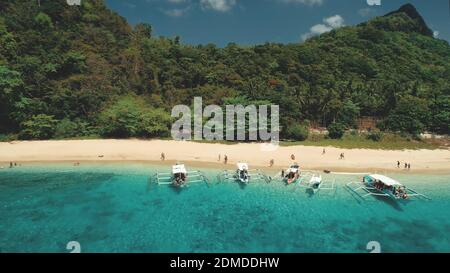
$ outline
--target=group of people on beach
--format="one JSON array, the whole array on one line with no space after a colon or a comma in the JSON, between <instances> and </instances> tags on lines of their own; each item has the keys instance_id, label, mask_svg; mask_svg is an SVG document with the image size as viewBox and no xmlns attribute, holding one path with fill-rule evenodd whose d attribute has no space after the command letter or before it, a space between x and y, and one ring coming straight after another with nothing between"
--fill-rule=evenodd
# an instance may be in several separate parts
<instances>
[{"instance_id":1,"label":"group of people on beach","mask_svg":"<svg viewBox=\"0 0 450 273\"><path fill-rule=\"evenodd\" d=\"M163 161L165 161L166 160L166 156L164 152L162 152L160 156L160 160ZM224 155L224 164L227 164L228 162L228 156L226 155ZM218 160L220 163L221 159L221 154L219 154L218 156Z\"/></svg>"},{"instance_id":2,"label":"group of people on beach","mask_svg":"<svg viewBox=\"0 0 450 273\"><path fill-rule=\"evenodd\" d=\"M227 164L228 162L228 156L226 155L224 155L224 164ZM221 154L219 154L218 156L218 160L220 163L221 159Z\"/></svg>"},{"instance_id":3,"label":"group of people on beach","mask_svg":"<svg viewBox=\"0 0 450 273\"><path fill-rule=\"evenodd\" d=\"M410 163L406 163L405 161L404 165L404 169L406 170L410 170L411 169L411 165ZM401 162L399 161L397 161L397 168L400 169L401 167Z\"/></svg>"},{"instance_id":4,"label":"group of people on beach","mask_svg":"<svg viewBox=\"0 0 450 273\"><path fill-rule=\"evenodd\" d=\"M404 165L404 169L406 170L410 170L411 168L411 164L405 162ZM164 152L162 152L160 157L161 161L165 161L166 160L166 156ZM226 155L224 155L223 160L224 165L228 164L228 156ZM269 163L269 167L273 167L275 163L275 161L274 159L270 159ZM339 158L339 160L343 160L345 159L345 155L344 153L340 153ZM291 154L290 159L295 161L296 158L294 154ZM400 169L401 167L401 162L399 161L397 161L397 168ZM218 161L220 162L222 158L221 154L219 154L218 157ZM322 155L324 155L326 154L326 150L324 149L323 148ZM10 168L14 167L13 166L13 164L11 161L10 163ZM17 165L17 163L13 163L15 164L16 167ZM80 163L76 164L79 165L79 164Z\"/></svg>"}]
</instances>

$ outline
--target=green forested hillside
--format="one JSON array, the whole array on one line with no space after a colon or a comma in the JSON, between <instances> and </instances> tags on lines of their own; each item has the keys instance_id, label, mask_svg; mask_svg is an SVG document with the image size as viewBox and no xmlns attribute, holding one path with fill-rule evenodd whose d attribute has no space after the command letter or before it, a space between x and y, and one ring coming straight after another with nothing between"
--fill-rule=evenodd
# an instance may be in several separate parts
<instances>
[{"instance_id":1,"label":"green forested hillside","mask_svg":"<svg viewBox=\"0 0 450 273\"><path fill-rule=\"evenodd\" d=\"M360 25L344 27L297 44L268 44L245 47L234 44L219 48L211 44L195 46L182 44L179 38L153 37L151 25L141 24L132 27L121 17L108 9L101 0L84 0L81 7L66 5L65 0L39 1L1 0L0 5L0 135L23 139L46 139L98 135L108 137L157 137L169 135L171 106L178 104L192 104L194 96L202 96L205 103L224 104L231 101L245 104L264 101L280 105L282 128L300 128L296 130L282 129L283 137L297 138L306 120L333 127L354 127L356 118L362 116L373 116L380 119L379 129L416 135L424 130L449 134L450 114L450 47L448 42L433 38L431 32L415 9L408 5L395 12Z\"/></svg>"}]
</instances>

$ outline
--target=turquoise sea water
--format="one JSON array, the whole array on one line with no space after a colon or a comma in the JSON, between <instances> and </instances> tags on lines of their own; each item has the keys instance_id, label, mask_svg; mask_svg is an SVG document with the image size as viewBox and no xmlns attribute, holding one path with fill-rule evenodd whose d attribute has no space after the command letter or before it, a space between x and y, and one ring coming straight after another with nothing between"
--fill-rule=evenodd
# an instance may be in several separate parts
<instances>
[{"instance_id":1,"label":"turquoise sea water","mask_svg":"<svg viewBox=\"0 0 450 273\"><path fill-rule=\"evenodd\" d=\"M314 196L308 195L305 190L277 183L266 184L257 183L242 187L234 183L213 184L210 188L203 184L195 185L179 191L167 186L150 186L147 178L157 170L168 171L166 167L151 167L147 165L89 165L77 167L62 165L36 165L0 170L0 252L68 252L65 245L70 241L79 241L82 252L305 252L369 252L366 248L368 241L379 241L382 252L450 252L450 175L440 176L393 174L393 177L431 197L433 201L413 201L402 203L373 198L362 201L355 198L344 187L346 182L359 180L359 176L335 176L337 183L336 191L320 193ZM217 173L213 170L203 170L212 180Z\"/></svg>"}]
</instances>

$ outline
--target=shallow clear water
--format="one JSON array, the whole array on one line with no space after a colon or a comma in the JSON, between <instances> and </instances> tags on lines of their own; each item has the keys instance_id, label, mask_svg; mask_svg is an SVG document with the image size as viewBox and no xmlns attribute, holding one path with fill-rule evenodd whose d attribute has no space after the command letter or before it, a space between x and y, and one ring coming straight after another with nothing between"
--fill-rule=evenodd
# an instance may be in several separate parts
<instances>
[{"instance_id":1,"label":"shallow clear water","mask_svg":"<svg viewBox=\"0 0 450 273\"><path fill-rule=\"evenodd\" d=\"M137 164L124 166L111 164L74 167L66 165L39 165L0 170L0 252L68 252L65 245L70 241L79 241L83 252L368 252L366 246L369 241L379 241L383 252L450 252L450 176L409 175L397 174L391 176L431 197L432 201L399 202L370 198L366 201L359 201L344 188L345 182L360 179L356 176L337 176L337 191L323 192L311 197L303 189L284 185L280 183L264 184L251 184L244 188L234 183L215 184L209 187L201 183L179 191L167 186L149 186L148 177L157 170L168 171L166 167L151 167ZM218 171L204 170L211 179Z\"/></svg>"}]
</instances>

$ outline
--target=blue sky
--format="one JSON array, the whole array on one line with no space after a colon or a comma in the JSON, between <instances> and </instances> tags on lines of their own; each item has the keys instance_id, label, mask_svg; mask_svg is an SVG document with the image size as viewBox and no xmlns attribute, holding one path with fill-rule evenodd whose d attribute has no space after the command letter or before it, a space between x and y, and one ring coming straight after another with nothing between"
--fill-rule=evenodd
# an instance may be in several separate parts
<instances>
[{"instance_id":1,"label":"blue sky","mask_svg":"<svg viewBox=\"0 0 450 273\"><path fill-rule=\"evenodd\" d=\"M435 31L438 38L450 41L450 0L381 0L381 6L371 6L366 2L375 0L105 0L108 6L126 18L132 24L143 22L151 24L155 34L169 37L180 36L183 43L192 44L202 44L213 43L219 46L224 46L230 42L246 45L259 44L267 42L279 42L284 43L299 42L308 37L319 34L344 25L353 25L367 20L374 16L383 15L398 8L403 4L412 3L424 17L429 27Z\"/></svg>"}]
</instances>

